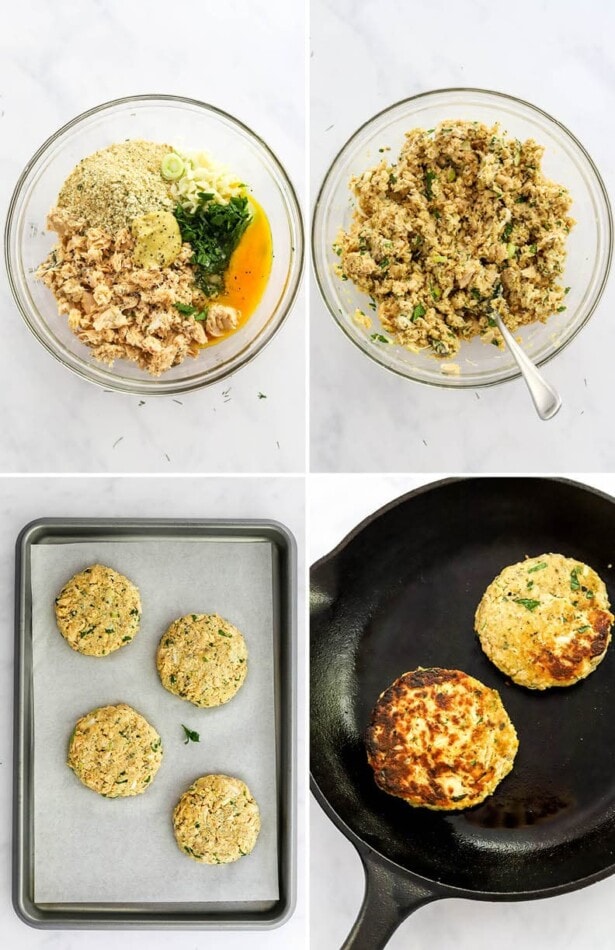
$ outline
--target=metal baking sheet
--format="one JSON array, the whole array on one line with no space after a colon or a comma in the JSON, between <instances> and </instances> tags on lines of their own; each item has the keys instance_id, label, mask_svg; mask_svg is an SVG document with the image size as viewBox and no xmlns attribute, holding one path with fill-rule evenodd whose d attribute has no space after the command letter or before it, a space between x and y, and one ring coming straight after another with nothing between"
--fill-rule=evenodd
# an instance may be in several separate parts
<instances>
[{"instance_id":1,"label":"metal baking sheet","mask_svg":"<svg viewBox=\"0 0 615 950\"><path fill-rule=\"evenodd\" d=\"M280 923L291 913L294 897L294 745L295 617L296 589L294 541L286 530L273 522L57 520L37 521L23 529L17 544L14 906L24 921L37 927L271 927ZM41 703L42 692L49 693L49 680L41 672L41 644L41 608L33 609L33 591L45 590L40 567L63 569L50 545L71 545L66 550L66 579L85 562L105 561L105 551L116 552L109 562L116 566L121 551L127 574L139 584L138 545L143 545L143 578L152 578L152 567L160 568L161 547L170 564L169 620L181 611L180 602L188 592L172 594L172 571L196 560L208 564L215 575L217 551L220 568L219 590L224 592L224 573L232 573L233 545L260 542L258 548L235 547L235 559L249 573L251 564L257 565L255 583L272 587L254 600L262 600L261 617L273 634L269 658L262 654L263 682L253 698L271 696L270 770L251 764L256 780L267 793L263 802L269 832L261 842L262 884L238 865L228 866L239 887L224 886L221 877L207 879L208 868L180 864L167 879L152 867L136 886L128 879L126 896L102 877L114 848L102 854L100 888L91 866L83 865L85 880L63 867L54 832L41 809L41 787L47 775L52 789L64 782L64 774L45 753L61 733L44 722L45 711L55 718L64 713L57 705ZM170 800L200 773L221 770L244 777L237 748L232 752L236 770L213 762L200 748L195 767L172 746L165 793ZM148 719L158 725L157 716L172 730L174 719L198 718L209 713L182 703L173 717L163 707L175 698L156 688L144 675L141 684ZM79 684L71 691L69 677L62 692L75 692L79 715L86 711L83 681L90 672L92 661L71 652L66 659L85 666L72 674ZM166 821L157 843L152 841L151 864L161 863L172 836ZM96 682L110 673L110 663L92 682L92 706L99 705L109 684ZM127 650L114 653L118 684L125 686ZM170 848L168 865L182 855ZM65 647L60 640L50 640L51 648ZM143 825L145 808L134 812ZM129 701L123 693L107 701ZM155 589L149 589L149 603L155 603ZM200 546L194 558L190 553L193 542ZM47 863L55 864L56 872L49 874ZM183 886L175 881L184 869ZM244 766L249 769L250 754L246 753ZM273 667L267 675L264 670L270 661ZM142 798L126 800L134 806ZM159 624L163 602L158 603ZM155 805L150 792L149 810Z\"/></svg>"}]
</instances>

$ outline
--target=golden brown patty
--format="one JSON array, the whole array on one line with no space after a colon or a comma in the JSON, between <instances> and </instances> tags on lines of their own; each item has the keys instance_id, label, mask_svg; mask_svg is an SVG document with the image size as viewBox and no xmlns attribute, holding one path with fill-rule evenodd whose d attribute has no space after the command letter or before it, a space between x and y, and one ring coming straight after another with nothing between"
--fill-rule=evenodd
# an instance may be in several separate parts
<instances>
[{"instance_id":1,"label":"golden brown patty","mask_svg":"<svg viewBox=\"0 0 615 950\"><path fill-rule=\"evenodd\" d=\"M454 810L476 805L490 795L512 767L518 746L516 732L503 706L498 693L463 672L436 668L419 669L401 676L381 694L374 708L366 737L368 760L374 771L376 783L387 793L402 798L412 806L423 806L433 810Z\"/></svg>"},{"instance_id":2,"label":"golden brown patty","mask_svg":"<svg viewBox=\"0 0 615 950\"><path fill-rule=\"evenodd\" d=\"M213 707L227 702L234 696L244 682L247 671L247 650L244 638L238 629L218 615L189 614L173 622L161 639L157 653L157 666L162 684L167 690L201 707Z\"/></svg>"},{"instance_id":3,"label":"golden brown patty","mask_svg":"<svg viewBox=\"0 0 615 950\"><path fill-rule=\"evenodd\" d=\"M72 649L87 655L104 656L128 644L138 632L141 614L141 602L138 589L131 581L111 568L97 564L73 576L62 589L55 602L55 611L58 628Z\"/></svg>"},{"instance_id":4,"label":"golden brown patty","mask_svg":"<svg viewBox=\"0 0 615 950\"><path fill-rule=\"evenodd\" d=\"M250 853L254 848L260 829L260 816L258 807L246 784L239 779L221 774L210 774L197 779L181 797L173 813L173 827L178 846L193 859L202 863L213 864L230 863Z\"/></svg>"},{"instance_id":5,"label":"golden brown patty","mask_svg":"<svg viewBox=\"0 0 615 950\"><path fill-rule=\"evenodd\" d=\"M610 641L610 632L613 621L605 585L598 575L585 564L558 554L544 554L507 567L495 579L486 590L476 612L475 625L484 652L496 666L518 684L533 689L544 689L554 686L569 686L589 675L603 659Z\"/></svg>"},{"instance_id":6,"label":"golden brown patty","mask_svg":"<svg viewBox=\"0 0 615 950\"><path fill-rule=\"evenodd\" d=\"M149 787L162 762L162 745L160 736L147 720L126 703L97 708L78 720L70 739L67 764L87 787L108 798L135 796Z\"/></svg>"}]
</instances>

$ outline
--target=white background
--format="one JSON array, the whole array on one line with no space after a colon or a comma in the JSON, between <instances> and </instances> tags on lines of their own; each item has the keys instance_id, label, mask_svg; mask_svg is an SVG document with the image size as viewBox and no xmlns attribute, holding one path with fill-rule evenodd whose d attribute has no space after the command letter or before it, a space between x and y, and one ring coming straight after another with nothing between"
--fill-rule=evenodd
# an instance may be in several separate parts
<instances>
[{"instance_id":1,"label":"white background","mask_svg":"<svg viewBox=\"0 0 615 950\"><path fill-rule=\"evenodd\" d=\"M236 116L261 136L278 156L302 198L304 183L304 21L302 3L279 0L134 0L20 0L3 4L0 37L0 222L4 217L12 190L25 164L48 136L83 110L113 98L146 93L178 94L209 102ZM0 347L0 471L63 472L301 471L304 467L305 343L305 304L301 296L279 334L255 361L229 379L194 393L145 399L107 392L78 378L49 355L29 332L12 300L5 274L0 268L0 318L3 329Z\"/></svg>"},{"instance_id":2,"label":"white background","mask_svg":"<svg viewBox=\"0 0 615 950\"><path fill-rule=\"evenodd\" d=\"M437 901L417 911L400 927L387 946L387 950L486 950L548 950L612 950L614 945L613 926L613 905L615 901L615 876L579 891L540 901L516 903L490 903L461 900ZM363 872L356 850L325 815L312 796L310 809L311 883L311 947L315 950L335 950L342 944L358 913L363 894ZM310 536L309 541L310 563L325 555L368 515L392 499L423 484L443 476L358 476L346 479L341 492L338 477L323 475L311 479L309 508ZM615 496L615 476L578 475L575 479Z\"/></svg>"},{"instance_id":3,"label":"white background","mask_svg":"<svg viewBox=\"0 0 615 950\"><path fill-rule=\"evenodd\" d=\"M2 947L8 950L110 950L195 950L204 946L222 950L285 950L303 947L306 924L306 849L305 830L306 792L305 699L304 558L304 482L302 478L144 478L5 478L0 481L0 520L3 526L0 542L0 615L4 618L3 635L0 641L0 934ZM294 534L298 545L299 605L298 769L299 773L298 834L299 873L297 910L289 922L279 929L259 934L243 932L178 933L167 931L137 932L81 931L35 931L19 921L11 906L11 837L13 673L14 544L19 530L33 519L48 516L268 518L283 522Z\"/></svg>"},{"instance_id":4,"label":"white background","mask_svg":"<svg viewBox=\"0 0 615 950\"><path fill-rule=\"evenodd\" d=\"M505 92L533 102L565 124L589 150L611 192L615 190L615 141L613 115L615 83L615 4L605 0L459 0L440 3L397 0L312 0L311 119L311 174L313 195L340 147L363 122L388 105L415 94L437 88L472 86ZM565 403L557 418L547 423L539 422L521 380L475 393L439 390L398 378L366 358L338 329L313 284L311 309L312 469L316 471L430 471L451 469L467 471L607 471L615 468L615 440L612 417L615 287L612 278L597 310L578 338L545 368L545 374L559 389Z\"/></svg>"}]
</instances>

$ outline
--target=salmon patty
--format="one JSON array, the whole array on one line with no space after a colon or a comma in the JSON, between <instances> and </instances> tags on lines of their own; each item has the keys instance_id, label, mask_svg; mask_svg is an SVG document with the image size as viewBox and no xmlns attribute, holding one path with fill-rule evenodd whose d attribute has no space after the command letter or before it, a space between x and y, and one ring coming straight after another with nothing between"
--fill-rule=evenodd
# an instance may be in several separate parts
<instances>
[{"instance_id":1,"label":"salmon patty","mask_svg":"<svg viewBox=\"0 0 615 950\"><path fill-rule=\"evenodd\" d=\"M456 810L477 805L490 795L512 768L518 745L517 735L498 694L464 672L437 668L419 669L401 675L381 694L373 710L366 736L367 755L378 786L388 794L402 798L411 806L439 810Z\"/></svg>"},{"instance_id":2,"label":"salmon patty","mask_svg":"<svg viewBox=\"0 0 615 950\"><path fill-rule=\"evenodd\" d=\"M173 812L173 829L179 848L196 862L211 864L231 863L248 854L254 849L260 830L260 815L258 806L246 784L238 778L221 774L210 774L201 777L194 782L181 797Z\"/></svg>"},{"instance_id":3,"label":"salmon patty","mask_svg":"<svg viewBox=\"0 0 615 950\"><path fill-rule=\"evenodd\" d=\"M235 695L244 682L247 672L247 647L243 636L237 628L217 614L189 614L173 622L161 639L157 653L157 666L162 685L171 692L199 707L212 707L226 703Z\"/></svg>"},{"instance_id":4,"label":"salmon patty","mask_svg":"<svg viewBox=\"0 0 615 950\"><path fill-rule=\"evenodd\" d=\"M72 649L83 654L94 656L104 656L130 643L139 630L142 607L138 589L129 579L109 567L96 564L75 575L69 580L55 600L55 612L58 629Z\"/></svg>"},{"instance_id":5,"label":"salmon patty","mask_svg":"<svg viewBox=\"0 0 615 950\"><path fill-rule=\"evenodd\" d=\"M78 720L70 739L67 764L84 785L101 795L110 798L135 796L142 793L149 787L161 764L163 754L161 737L145 718L127 704L121 704L96 708Z\"/></svg>"},{"instance_id":6,"label":"salmon patty","mask_svg":"<svg viewBox=\"0 0 615 950\"><path fill-rule=\"evenodd\" d=\"M482 648L491 661L517 684L532 689L569 686L588 676L602 661L609 645L613 620L605 584L592 568L578 561L559 554L544 554L506 567L487 588L476 612L475 625Z\"/></svg>"}]
</instances>

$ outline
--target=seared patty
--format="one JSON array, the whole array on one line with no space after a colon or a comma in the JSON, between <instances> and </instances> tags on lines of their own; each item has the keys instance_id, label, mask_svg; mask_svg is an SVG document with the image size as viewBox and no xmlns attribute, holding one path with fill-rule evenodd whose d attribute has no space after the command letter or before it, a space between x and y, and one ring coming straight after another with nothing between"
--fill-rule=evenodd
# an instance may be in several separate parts
<instances>
[{"instance_id":1,"label":"seared patty","mask_svg":"<svg viewBox=\"0 0 615 950\"><path fill-rule=\"evenodd\" d=\"M498 693L461 671L434 668L426 669L419 668L401 676L381 694L374 708L366 737L368 760L373 769L376 782L383 791L403 799L413 806L422 806L434 810L454 810L476 805L489 796L512 768L518 745L516 732L503 706Z\"/></svg>"},{"instance_id":2,"label":"seared patty","mask_svg":"<svg viewBox=\"0 0 615 950\"><path fill-rule=\"evenodd\" d=\"M491 661L517 684L533 689L544 689L555 686L569 686L589 675L603 659L610 641L613 620L605 585L595 571L579 561L556 554L543 554L505 568L487 588L476 612L475 625L482 648Z\"/></svg>"}]
</instances>

